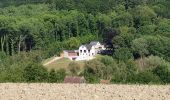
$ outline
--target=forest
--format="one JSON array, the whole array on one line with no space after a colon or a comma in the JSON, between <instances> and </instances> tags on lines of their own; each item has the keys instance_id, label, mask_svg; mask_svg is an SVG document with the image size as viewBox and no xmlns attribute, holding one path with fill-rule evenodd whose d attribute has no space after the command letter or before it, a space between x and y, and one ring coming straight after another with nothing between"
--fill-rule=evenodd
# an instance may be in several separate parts
<instances>
[{"instance_id":1,"label":"forest","mask_svg":"<svg viewBox=\"0 0 170 100\"><path fill-rule=\"evenodd\" d=\"M75 75L84 76L88 83L98 83L100 79L107 79L111 78L111 83L121 83L144 84L170 84L170 0L1 0L0 3L0 77L0 82L62 82L64 78L68 74L65 69L55 70L48 70L42 66L41 61L55 55L60 55L61 51L66 49L70 50L75 49L81 45L96 40L107 43L109 48L113 51L112 54L103 56L103 57L86 62L83 71L79 74L79 65L74 61L69 67L71 75Z\"/></svg>"}]
</instances>

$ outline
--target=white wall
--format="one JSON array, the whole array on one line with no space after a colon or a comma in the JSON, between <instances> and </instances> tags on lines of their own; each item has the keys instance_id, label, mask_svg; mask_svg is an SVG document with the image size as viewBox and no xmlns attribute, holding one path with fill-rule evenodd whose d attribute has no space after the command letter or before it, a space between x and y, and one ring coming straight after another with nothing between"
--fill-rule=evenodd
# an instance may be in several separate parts
<instances>
[{"instance_id":1,"label":"white wall","mask_svg":"<svg viewBox=\"0 0 170 100\"><path fill-rule=\"evenodd\" d=\"M64 57L67 58L68 56L68 52L64 51Z\"/></svg>"},{"instance_id":2,"label":"white wall","mask_svg":"<svg viewBox=\"0 0 170 100\"><path fill-rule=\"evenodd\" d=\"M97 45L93 46L92 47L90 51L89 53L89 51L86 47L86 46L83 45L79 47L79 55L76 60L89 60L93 58L98 52L98 51L103 50L104 50L104 46L102 45L98 42ZM100 47L100 48L99 49L99 47Z\"/></svg>"},{"instance_id":3,"label":"white wall","mask_svg":"<svg viewBox=\"0 0 170 100\"><path fill-rule=\"evenodd\" d=\"M93 46L90 51L90 56L92 56L96 55L95 48L94 46Z\"/></svg>"},{"instance_id":4,"label":"white wall","mask_svg":"<svg viewBox=\"0 0 170 100\"><path fill-rule=\"evenodd\" d=\"M88 60L92 53L93 53L90 49L90 51L83 45L79 47L79 58L78 56L77 60Z\"/></svg>"}]
</instances>

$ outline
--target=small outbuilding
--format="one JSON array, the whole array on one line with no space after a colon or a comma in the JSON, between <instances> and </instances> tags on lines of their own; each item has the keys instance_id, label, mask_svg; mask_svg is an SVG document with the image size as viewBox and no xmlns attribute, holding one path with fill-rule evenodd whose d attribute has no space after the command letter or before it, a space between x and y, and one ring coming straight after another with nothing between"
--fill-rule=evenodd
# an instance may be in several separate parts
<instances>
[{"instance_id":1,"label":"small outbuilding","mask_svg":"<svg viewBox=\"0 0 170 100\"><path fill-rule=\"evenodd\" d=\"M74 76L66 76L64 80L64 83L85 83L86 81L84 77Z\"/></svg>"},{"instance_id":2,"label":"small outbuilding","mask_svg":"<svg viewBox=\"0 0 170 100\"><path fill-rule=\"evenodd\" d=\"M78 50L64 50L63 53L64 51L64 56L65 58L69 58L70 60L74 60L78 57L79 53L78 55Z\"/></svg>"}]
</instances>

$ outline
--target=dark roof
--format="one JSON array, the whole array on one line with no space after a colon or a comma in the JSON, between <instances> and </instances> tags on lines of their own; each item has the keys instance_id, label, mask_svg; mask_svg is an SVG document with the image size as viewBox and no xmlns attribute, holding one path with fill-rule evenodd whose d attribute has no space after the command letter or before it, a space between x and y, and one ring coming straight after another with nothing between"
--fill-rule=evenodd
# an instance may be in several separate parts
<instances>
[{"instance_id":1,"label":"dark roof","mask_svg":"<svg viewBox=\"0 0 170 100\"><path fill-rule=\"evenodd\" d=\"M89 44L85 45L85 46L88 50L92 50L91 49L93 45Z\"/></svg>"},{"instance_id":2,"label":"dark roof","mask_svg":"<svg viewBox=\"0 0 170 100\"><path fill-rule=\"evenodd\" d=\"M89 43L91 44L90 45L94 46L92 45L98 45L96 44L100 41L93 41Z\"/></svg>"},{"instance_id":3,"label":"dark roof","mask_svg":"<svg viewBox=\"0 0 170 100\"><path fill-rule=\"evenodd\" d=\"M84 77L74 76L66 76L64 80L64 83L85 83L85 78Z\"/></svg>"},{"instance_id":4,"label":"dark roof","mask_svg":"<svg viewBox=\"0 0 170 100\"><path fill-rule=\"evenodd\" d=\"M84 46L89 50L91 50L92 46L93 46L97 45L98 41L94 41L90 42L90 44L86 44L82 46Z\"/></svg>"}]
</instances>

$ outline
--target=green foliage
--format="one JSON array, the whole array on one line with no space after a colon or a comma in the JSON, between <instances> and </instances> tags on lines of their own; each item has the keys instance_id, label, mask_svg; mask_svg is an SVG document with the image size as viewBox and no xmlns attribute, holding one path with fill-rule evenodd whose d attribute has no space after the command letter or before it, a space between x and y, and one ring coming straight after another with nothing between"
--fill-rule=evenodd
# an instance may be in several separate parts
<instances>
[{"instance_id":1,"label":"green foliage","mask_svg":"<svg viewBox=\"0 0 170 100\"><path fill-rule=\"evenodd\" d=\"M66 75L65 69L61 69L56 71L53 69L49 72L49 75L48 82L53 83L59 83L63 82L64 79Z\"/></svg>"},{"instance_id":2,"label":"green foliage","mask_svg":"<svg viewBox=\"0 0 170 100\"><path fill-rule=\"evenodd\" d=\"M133 55L131 51L127 48L118 48L120 49L116 49L113 56L114 58L120 61L128 61L129 59L133 59Z\"/></svg>"},{"instance_id":3,"label":"green foliage","mask_svg":"<svg viewBox=\"0 0 170 100\"><path fill-rule=\"evenodd\" d=\"M170 83L170 64L166 65L161 65L156 68L155 67L154 73L159 76L162 82L165 83Z\"/></svg>"},{"instance_id":4,"label":"green foliage","mask_svg":"<svg viewBox=\"0 0 170 100\"><path fill-rule=\"evenodd\" d=\"M156 31L156 33L162 35L163 36L170 37L170 20L168 19L164 19L160 21L157 28L158 28Z\"/></svg>"},{"instance_id":5,"label":"green foliage","mask_svg":"<svg viewBox=\"0 0 170 100\"><path fill-rule=\"evenodd\" d=\"M160 83L160 81L159 77L151 72L147 71L142 72L138 73L138 75L136 77L136 82L144 84L148 84L151 83L149 84L154 83Z\"/></svg>"},{"instance_id":6,"label":"green foliage","mask_svg":"<svg viewBox=\"0 0 170 100\"><path fill-rule=\"evenodd\" d=\"M52 69L51 71L50 69L49 76L49 82L54 83L57 81L56 78L56 73L54 69Z\"/></svg>"},{"instance_id":7,"label":"green foliage","mask_svg":"<svg viewBox=\"0 0 170 100\"><path fill-rule=\"evenodd\" d=\"M5 53L6 52L0 52L0 59L2 60L6 58L7 57Z\"/></svg>"},{"instance_id":8,"label":"green foliage","mask_svg":"<svg viewBox=\"0 0 170 100\"><path fill-rule=\"evenodd\" d=\"M56 76L58 81L56 81L60 83L63 82L66 75L66 70L64 69L60 69L57 71L56 72L57 75Z\"/></svg>"},{"instance_id":9,"label":"green foliage","mask_svg":"<svg viewBox=\"0 0 170 100\"><path fill-rule=\"evenodd\" d=\"M120 31L119 35L115 36L112 40L114 46L115 44L115 47L126 47L130 48L131 47L131 43L134 38L135 29L131 27L125 27L127 26L123 27L119 27L118 31L119 30Z\"/></svg>"},{"instance_id":10,"label":"green foliage","mask_svg":"<svg viewBox=\"0 0 170 100\"><path fill-rule=\"evenodd\" d=\"M48 79L48 73L47 69L46 69L40 65L34 64L30 64L27 66L26 67L24 70L24 75L23 75L27 82L46 82Z\"/></svg>"},{"instance_id":11,"label":"green foliage","mask_svg":"<svg viewBox=\"0 0 170 100\"><path fill-rule=\"evenodd\" d=\"M77 38L73 37L74 38L70 38L66 43L67 46L65 46L69 49L78 48L80 44L80 42Z\"/></svg>"},{"instance_id":12,"label":"green foliage","mask_svg":"<svg viewBox=\"0 0 170 100\"><path fill-rule=\"evenodd\" d=\"M157 56L155 56L151 55L151 56L139 59L136 61L139 68L139 70L152 70L159 66L166 65L167 61L166 63L166 59L165 61L164 59Z\"/></svg>"},{"instance_id":13,"label":"green foliage","mask_svg":"<svg viewBox=\"0 0 170 100\"><path fill-rule=\"evenodd\" d=\"M149 25L154 23L156 20L156 18L157 14L152 10L154 9L152 9L147 6L139 6L132 10L133 12L132 11L134 18L135 22L135 26L138 27L145 25L148 25L149 23Z\"/></svg>"},{"instance_id":14,"label":"green foliage","mask_svg":"<svg viewBox=\"0 0 170 100\"><path fill-rule=\"evenodd\" d=\"M79 75L80 69L80 65L79 64L75 62L71 62L70 64L69 62L68 69L69 70L71 75Z\"/></svg>"},{"instance_id":15,"label":"green foliage","mask_svg":"<svg viewBox=\"0 0 170 100\"><path fill-rule=\"evenodd\" d=\"M133 40L132 45L132 50L135 51L133 52L138 54L142 57L148 54L149 53L148 48L147 40L140 38L138 39Z\"/></svg>"},{"instance_id":16,"label":"green foliage","mask_svg":"<svg viewBox=\"0 0 170 100\"><path fill-rule=\"evenodd\" d=\"M64 69L58 71L52 70L49 72L40 65L42 60L55 55L59 55L63 50L70 49L77 49L79 45L88 43L95 40L97 41L102 40L107 44L111 44L106 49L113 51L113 58L111 57L105 56L98 59L86 62L84 71L84 75L88 82L94 83L99 82L100 79L111 79L112 82L125 83L169 83L169 68L168 61L170 61L170 19L170 1L168 0L1 0L0 5L0 29L0 82L62 82L66 74ZM71 68L72 74L79 74L79 69L76 64L71 64Z\"/></svg>"}]
</instances>

